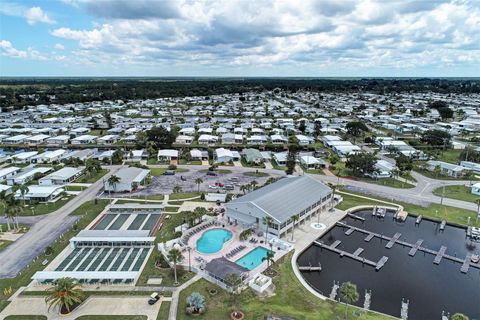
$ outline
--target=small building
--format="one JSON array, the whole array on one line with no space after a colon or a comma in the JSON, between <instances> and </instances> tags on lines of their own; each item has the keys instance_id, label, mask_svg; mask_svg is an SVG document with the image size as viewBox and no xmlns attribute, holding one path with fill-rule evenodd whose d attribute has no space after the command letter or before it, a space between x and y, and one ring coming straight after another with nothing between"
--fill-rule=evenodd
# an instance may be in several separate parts
<instances>
[{"instance_id":1,"label":"small building","mask_svg":"<svg viewBox=\"0 0 480 320\"><path fill-rule=\"evenodd\" d=\"M106 135L101 137L97 139L97 143L100 144L106 145L107 144L113 144L119 141L120 137L117 135L109 134L111 135Z\"/></svg>"},{"instance_id":2,"label":"small building","mask_svg":"<svg viewBox=\"0 0 480 320\"><path fill-rule=\"evenodd\" d=\"M35 145L40 144L46 141L51 136L43 134L39 134L30 137L26 139L26 141L28 144L32 144Z\"/></svg>"},{"instance_id":3,"label":"small building","mask_svg":"<svg viewBox=\"0 0 480 320\"><path fill-rule=\"evenodd\" d=\"M199 136L198 141L199 144L210 145L215 145L219 137L207 134L203 134Z\"/></svg>"},{"instance_id":4,"label":"small building","mask_svg":"<svg viewBox=\"0 0 480 320\"><path fill-rule=\"evenodd\" d=\"M26 183L34 179L34 178L37 173L41 174L45 174L53 169L49 167L37 167L35 168L28 168L23 171L21 171L17 174L9 177L6 180L8 185L21 185Z\"/></svg>"},{"instance_id":5,"label":"small building","mask_svg":"<svg viewBox=\"0 0 480 320\"><path fill-rule=\"evenodd\" d=\"M473 172L476 174L480 174L480 163L471 162L467 161L462 161L461 160L460 165Z\"/></svg>"},{"instance_id":6,"label":"small building","mask_svg":"<svg viewBox=\"0 0 480 320\"><path fill-rule=\"evenodd\" d=\"M286 152L280 152L278 153L274 153L273 155L273 159L277 165L282 166L286 166L288 153Z\"/></svg>"},{"instance_id":7,"label":"small building","mask_svg":"<svg viewBox=\"0 0 480 320\"><path fill-rule=\"evenodd\" d=\"M126 157L125 161L130 162L140 162L143 158L147 157L146 152L144 149L139 149L141 150L132 150L128 152L126 152L125 157Z\"/></svg>"},{"instance_id":8,"label":"small building","mask_svg":"<svg viewBox=\"0 0 480 320\"><path fill-rule=\"evenodd\" d=\"M57 136L46 139L46 143L49 145L61 145L68 144L70 137L67 135L60 135L58 136Z\"/></svg>"},{"instance_id":9,"label":"small building","mask_svg":"<svg viewBox=\"0 0 480 320\"><path fill-rule=\"evenodd\" d=\"M193 142L194 138L193 136L183 135L179 135L176 139L175 143L178 144L189 145Z\"/></svg>"},{"instance_id":10,"label":"small building","mask_svg":"<svg viewBox=\"0 0 480 320\"><path fill-rule=\"evenodd\" d=\"M217 148L215 151L215 162L218 163L227 163L234 160L234 156L233 154L230 150L222 148Z\"/></svg>"},{"instance_id":11,"label":"small building","mask_svg":"<svg viewBox=\"0 0 480 320\"><path fill-rule=\"evenodd\" d=\"M248 149L243 149L243 151L242 151L245 161L249 164L256 164L254 165L262 164L264 160L262 155L259 150L250 148Z\"/></svg>"},{"instance_id":12,"label":"small building","mask_svg":"<svg viewBox=\"0 0 480 320\"><path fill-rule=\"evenodd\" d=\"M14 163L29 163L38 153L38 151L30 151L26 152L21 152L14 155L12 157Z\"/></svg>"},{"instance_id":13,"label":"small building","mask_svg":"<svg viewBox=\"0 0 480 320\"><path fill-rule=\"evenodd\" d=\"M209 280L214 282L224 287L228 287L226 280L228 275L235 274L243 281L248 277L248 269L245 268L223 257L210 260L205 266L204 270L210 278Z\"/></svg>"},{"instance_id":14,"label":"small building","mask_svg":"<svg viewBox=\"0 0 480 320\"><path fill-rule=\"evenodd\" d=\"M178 160L178 150L172 149L162 149L164 150L159 150L157 154L157 160L160 161L167 161Z\"/></svg>"},{"instance_id":15,"label":"small building","mask_svg":"<svg viewBox=\"0 0 480 320\"><path fill-rule=\"evenodd\" d=\"M190 152L191 160L196 161L201 161L208 160L208 153L207 151L203 151L196 149L191 149Z\"/></svg>"},{"instance_id":16,"label":"small building","mask_svg":"<svg viewBox=\"0 0 480 320\"><path fill-rule=\"evenodd\" d=\"M367 175L373 178L386 178L391 177L392 173L392 172L395 168L395 165L394 165L389 162L385 160L377 160L375 166L376 170L378 171L368 174Z\"/></svg>"},{"instance_id":17,"label":"small building","mask_svg":"<svg viewBox=\"0 0 480 320\"><path fill-rule=\"evenodd\" d=\"M269 225L268 232L278 237L284 236L288 230L292 228L293 221L291 217L298 214L299 218L296 222L296 224L300 223L325 210L332 200L332 190L321 182L309 176L304 176L284 178L231 201L225 204L227 220L236 224L240 224L245 228L251 228L263 231L267 229L263 218L270 217L273 222Z\"/></svg>"},{"instance_id":18,"label":"small building","mask_svg":"<svg viewBox=\"0 0 480 320\"><path fill-rule=\"evenodd\" d=\"M146 179L150 174L150 170L132 167L120 169L115 175L120 179L119 183L111 184L106 180L104 186L105 191L110 192L130 192L138 188L138 186L143 185Z\"/></svg>"},{"instance_id":19,"label":"small building","mask_svg":"<svg viewBox=\"0 0 480 320\"><path fill-rule=\"evenodd\" d=\"M6 180L7 178L12 177L19 173L21 169L22 168L14 167L6 167L0 169L0 182L2 182Z\"/></svg>"},{"instance_id":20,"label":"small building","mask_svg":"<svg viewBox=\"0 0 480 320\"><path fill-rule=\"evenodd\" d=\"M97 137L92 135L81 135L71 140L71 143L75 145L82 144L87 144L94 143L97 139Z\"/></svg>"},{"instance_id":21,"label":"small building","mask_svg":"<svg viewBox=\"0 0 480 320\"><path fill-rule=\"evenodd\" d=\"M432 160L428 160L430 161L427 161L427 170L431 172L433 172L438 168L440 169L440 173L444 175L446 175L450 177L456 177L454 178L462 177L467 169L464 167L460 165L453 164L441 161Z\"/></svg>"},{"instance_id":22,"label":"small building","mask_svg":"<svg viewBox=\"0 0 480 320\"><path fill-rule=\"evenodd\" d=\"M228 133L224 133L221 138L222 140L222 144L243 144L243 136L240 134Z\"/></svg>"},{"instance_id":23,"label":"small building","mask_svg":"<svg viewBox=\"0 0 480 320\"><path fill-rule=\"evenodd\" d=\"M41 154L34 156L31 160L32 163L52 163L60 160L66 152L66 150L60 149L57 150L47 151Z\"/></svg>"},{"instance_id":24,"label":"small building","mask_svg":"<svg viewBox=\"0 0 480 320\"><path fill-rule=\"evenodd\" d=\"M84 172L84 168L65 167L61 169L44 177L39 180L39 185L63 185L72 182L80 176Z\"/></svg>"},{"instance_id":25,"label":"small building","mask_svg":"<svg viewBox=\"0 0 480 320\"><path fill-rule=\"evenodd\" d=\"M303 167L307 169L315 169L322 168L326 166L326 162L320 159L314 157L310 155L305 155L300 157L300 162Z\"/></svg>"},{"instance_id":26,"label":"small building","mask_svg":"<svg viewBox=\"0 0 480 320\"><path fill-rule=\"evenodd\" d=\"M3 139L3 141L2 142L6 144L21 144L25 142L30 136L29 135L21 134L19 135L17 135Z\"/></svg>"},{"instance_id":27,"label":"small building","mask_svg":"<svg viewBox=\"0 0 480 320\"><path fill-rule=\"evenodd\" d=\"M15 199L20 200L44 202L49 202L53 201L59 197L64 191L63 186L48 186L30 185L27 192L23 195L23 197L19 189L15 194Z\"/></svg>"}]
</instances>

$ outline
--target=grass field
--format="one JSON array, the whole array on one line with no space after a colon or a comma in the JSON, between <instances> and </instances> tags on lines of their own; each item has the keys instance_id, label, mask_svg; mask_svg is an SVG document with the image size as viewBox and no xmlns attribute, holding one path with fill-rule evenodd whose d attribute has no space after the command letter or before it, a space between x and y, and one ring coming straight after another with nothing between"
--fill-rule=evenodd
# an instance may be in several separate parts
<instances>
[{"instance_id":1,"label":"grass field","mask_svg":"<svg viewBox=\"0 0 480 320\"><path fill-rule=\"evenodd\" d=\"M20 215L22 216L41 215L50 213L56 211L62 207L71 200L75 196L71 195L63 195L60 199L54 202L40 203L32 205L27 202L24 207L21 203L23 211Z\"/></svg>"},{"instance_id":2,"label":"grass field","mask_svg":"<svg viewBox=\"0 0 480 320\"><path fill-rule=\"evenodd\" d=\"M480 222L476 222L476 212L464 209L432 203L427 207L423 207L418 205L385 199L378 197L360 194L359 195L373 198L381 201L370 200L361 198L354 196L341 193L344 200L340 204L336 206L338 209L345 210L352 207L362 205L380 204L384 201L397 204L402 205L407 212L416 215L422 215L429 218L441 221L441 220L445 220L448 222L463 225L468 225L469 218L470 216L470 225L480 227ZM353 193L349 191L349 193Z\"/></svg>"},{"instance_id":3,"label":"grass field","mask_svg":"<svg viewBox=\"0 0 480 320\"><path fill-rule=\"evenodd\" d=\"M4 320L47 320L47 318L46 316L38 315L12 315L4 318Z\"/></svg>"},{"instance_id":4,"label":"grass field","mask_svg":"<svg viewBox=\"0 0 480 320\"><path fill-rule=\"evenodd\" d=\"M395 188L411 188L415 187L415 186L407 182L396 180L398 179L390 178L373 179L369 178L358 178L359 181L362 181L374 184L382 185Z\"/></svg>"},{"instance_id":5,"label":"grass field","mask_svg":"<svg viewBox=\"0 0 480 320\"><path fill-rule=\"evenodd\" d=\"M459 162L460 155L462 151L463 150L455 150L451 149L451 150L440 151L439 155L436 158L436 160L456 164L460 163Z\"/></svg>"},{"instance_id":6,"label":"grass field","mask_svg":"<svg viewBox=\"0 0 480 320\"><path fill-rule=\"evenodd\" d=\"M267 298L259 298L249 289L245 290L238 296L237 303L238 309L245 313L245 319L250 320L264 319L266 315L271 314L305 320L327 320L342 319L345 313L345 309L344 305L328 301L322 300L312 294L303 287L294 274L291 265L291 259L292 255L291 252L274 264L273 268L278 272L277 276L273 278L273 282L276 288L275 295ZM195 319L219 320L228 319L232 310L230 297L227 292L215 285L201 279L180 292L179 303L176 320ZM193 292L198 292L205 297L207 305L207 310L205 314L197 317L190 316L185 313L186 303L186 298ZM349 319L370 320L391 319L390 317L376 314L363 312L361 315L353 317L352 315L354 308L349 308ZM216 289L218 293L213 296L210 295L209 289Z\"/></svg>"},{"instance_id":7,"label":"grass field","mask_svg":"<svg viewBox=\"0 0 480 320\"><path fill-rule=\"evenodd\" d=\"M13 241L5 240L0 240L0 251L4 250L7 247L12 243L13 243Z\"/></svg>"},{"instance_id":8,"label":"grass field","mask_svg":"<svg viewBox=\"0 0 480 320\"><path fill-rule=\"evenodd\" d=\"M169 199L172 200L181 200L191 198L198 197L202 194L198 192L186 192L184 193L173 193L169 195Z\"/></svg>"},{"instance_id":9,"label":"grass field","mask_svg":"<svg viewBox=\"0 0 480 320\"><path fill-rule=\"evenodd\" d=\"M148 318L147 316L133 315L114 315L116 316L110 315L90 315L86 316L81 316L75 319L78 320L147 320Z\"/></svg>"},{"instance_id":10,"label":"grass field","mask_svg":"<svg viewBox=\"0 0 480 320\"><path fill-rule=\"evenodd\" d=\"M458 185L460 186L447 186L438 188L433 191L434 194L441 197L443 193L445 198L450 198L464 201L473 202L480 199L480 195L475 195L471 193L471 188L466 186L464 186ZM444 189L444 194L443 192Z\"/></svg>"},{"instance_id":11,"label":"grass field","mask_svg":"<svg viewBox=\"0 0 480 320\"><path fill-rule=\"evenodd\" d=\"M174 276L173 269L160 269L155 267L155 261L160 257L161 253L155 250L150 256L138 280L137 285L147 285L148 278L163 278L162 286L174 286ZM160 230L157 233L155 243L161 243L175 238L179 236L179 234L175 234L174 228L184 223L185 215L179 213L177 214L171 214L169 219L165 219ZM189 280L195 273L189 273L179 268L177 271L178 280L180 284Z\"/></svg>"},{"instance_id":12,"label":"grass field","mask_svg":"<svg viewBox=\"0 0 480 320\"><path fill-rule=\"evenodd\" d=\"M162 301L161 306L159 312L157 316L157 320L167 320L169 315L169 311L171 303L170 301Z\"/></svg>"},{"instance_id":13,"label":"grass field","mask_svg":"<svg viewBox=\"0 0 480 320\"><path fill-rule=\"evenodd\" d=\"M65 190L68 191L82 191L88 188L86 186L72 185L67 185L69 186L65 186Z\"/></svg>"},{"instance_id":14,"label":"grass field","mask_svg":"<svg viewBox=\"0 0 480 320\"><path fill-rule=\"evenodd\" d=\"M22 271L21 274L14 278L8 278L0 279L0 307L8 296L4 295L4 289L11 288L13 294L20 286L26 286L31 280L32 275L36 272L44 269L46 267L41 264L45 259L52 260L69 244L69 240L81 230L87 226L105 207L110 202L107 200L99 200L96 205L93 200L83 204L72 213L72 215L81 215L82 217L78 220L76 228L69 229L61 239L51 244L54 253L48 257L44 254L40 254L38 259L30 264L27 268Z\"/></svg>"}]
</instances>

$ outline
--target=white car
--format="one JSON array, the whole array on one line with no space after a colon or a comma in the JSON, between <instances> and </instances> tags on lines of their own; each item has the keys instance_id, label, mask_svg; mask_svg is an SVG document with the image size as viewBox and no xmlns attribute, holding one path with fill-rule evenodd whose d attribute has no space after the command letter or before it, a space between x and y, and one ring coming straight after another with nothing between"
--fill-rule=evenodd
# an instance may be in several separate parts
<instances>
[{"instance_id":1,"label":"white car","mask_svg":"<svg viewBox=\"0 0 480 320\"><path fill-rule=\"evenodd\" d=\"M211 189L217 189L220 187L213 185L209 185L208 188Z\"/></svg>"}]
</instances>

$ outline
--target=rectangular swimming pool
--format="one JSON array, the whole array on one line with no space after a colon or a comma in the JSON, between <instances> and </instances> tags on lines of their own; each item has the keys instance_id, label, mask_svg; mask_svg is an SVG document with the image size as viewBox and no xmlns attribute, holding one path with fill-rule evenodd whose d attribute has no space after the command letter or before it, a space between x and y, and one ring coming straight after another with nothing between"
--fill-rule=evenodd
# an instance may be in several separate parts
<instances>
[{"instance_id":1,"label":"rectangular swimming pool","mask_svg":"<svg viewBox=\"0 0 480 320\"><path fill-rule=\"evenodd\" d=\"M260 246L253 249L236 261L236 265L237 264L249 270L253 270L263 262L262 260L265 256L266 258L267 253L269 250L265 248Z\"/></svg>"}]
</instances>

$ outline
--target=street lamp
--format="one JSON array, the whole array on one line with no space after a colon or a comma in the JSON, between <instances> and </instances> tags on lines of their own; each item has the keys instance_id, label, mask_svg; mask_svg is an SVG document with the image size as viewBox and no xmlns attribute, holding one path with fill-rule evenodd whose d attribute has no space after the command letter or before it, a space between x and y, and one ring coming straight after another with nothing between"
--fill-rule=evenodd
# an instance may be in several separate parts
<instances>
[{"instance_id":1,"label":"street lamp","mask_svg":"<svg viewBox=\"0 0 480 320\"><path fill-rule=\"evenodd\" d=\"M188 245L186 249L188 250L189 269L189 272L191 272L191 249L193 249L189 246Z\"/></svg>"}]
</instances>

